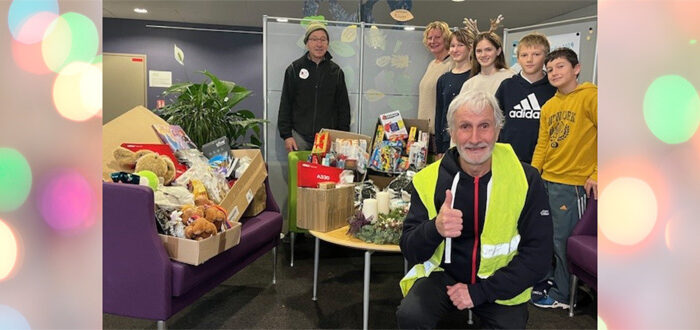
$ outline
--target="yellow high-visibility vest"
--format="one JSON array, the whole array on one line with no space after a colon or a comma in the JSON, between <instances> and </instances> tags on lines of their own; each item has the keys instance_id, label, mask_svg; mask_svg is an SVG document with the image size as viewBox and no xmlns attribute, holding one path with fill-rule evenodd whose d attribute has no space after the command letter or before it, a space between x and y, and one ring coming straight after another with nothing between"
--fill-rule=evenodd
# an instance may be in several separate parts
<instances>
[{"instance_id":1,"label":"yellow high-visibility vest","mask_svg":"<svg viewBox=\"0 0 700 330\"><path fill-rule=\"evenodd\" d=\"M525 203L528 185L524 170L514 151L509 144L496 143L492 155L492 174L487 195L487 205L483 231L480 237L480 263L477 275L480 279L485 279L492 275L499 269L507 265L517 254L520 237L517 228L519 218ZM414 175L413 180L414 187L427 211L429 219L434 220L437 215L434 199L440 163L440 159ZM421 264L415 264L399 283L404 296L408 293L414 282L421 277L427 277L432 271L444 271L440 266L443 257L445 241L443 241L437 248L429 260ZM496 303L504 305L517 305L528 301L531 295L532 287L507 300L495 300Z\"/></svg>"}]
</instances>

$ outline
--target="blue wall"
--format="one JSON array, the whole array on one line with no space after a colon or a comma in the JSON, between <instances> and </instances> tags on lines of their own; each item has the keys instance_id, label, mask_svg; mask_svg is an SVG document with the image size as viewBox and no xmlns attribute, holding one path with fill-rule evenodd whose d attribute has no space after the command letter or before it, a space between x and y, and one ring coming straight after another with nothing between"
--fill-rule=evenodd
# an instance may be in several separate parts
<instances>
[{"instance_id":1,"label":"blue wall","mask_svg":"<svg viewBox=\"0 0 700 330\"><path fill-rule=\"evenodd\" d=\"M222 26L168 22L103 18L103 53L126 53L147 54L147 70L171 71L173 83L188 81L203 81L206 77L197 71L209 70L221 79L232 81L253 91L252 95L237 105L235 110L244 109L250 110L259 118L263 118L263 57L262 28L248 27ZM255 33L241 33L153 28L145 25L161 25L225 30L248 31ZM164 88L148 87L148 109L156 108L156 100L161 97ZM174 43L184 52L184 66L180 65L174 58Z\"/></svg>"}]
</instances>

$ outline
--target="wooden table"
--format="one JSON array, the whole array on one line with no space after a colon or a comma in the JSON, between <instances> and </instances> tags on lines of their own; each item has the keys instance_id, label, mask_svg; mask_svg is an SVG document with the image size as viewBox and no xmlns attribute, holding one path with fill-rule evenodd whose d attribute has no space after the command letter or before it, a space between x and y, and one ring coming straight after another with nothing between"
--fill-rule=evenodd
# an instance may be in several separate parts
<instances>
[{"instance_id":1,"label":"wooden table","mask_svg":"<svg viewBox=\"0 0 700 330\"><path fill-rule=\"evenodd\" d=\"M314 260L314 271L313 294L312 300L316 301L319 255L319 240L321 240L338 245L356 249L365 250L364 280L363 303L363 329L368 329L369 294L370 272L370 262L371 254L376 251L391 252L401 253L399 245L390 244L380 245L366 242L346 234L348 230L349 226L344 227L328 232L320 232L309 230L309 233L315 237ZM405 261L404 269L405 274L407 265Z\"/></svg>"}]
</instances>

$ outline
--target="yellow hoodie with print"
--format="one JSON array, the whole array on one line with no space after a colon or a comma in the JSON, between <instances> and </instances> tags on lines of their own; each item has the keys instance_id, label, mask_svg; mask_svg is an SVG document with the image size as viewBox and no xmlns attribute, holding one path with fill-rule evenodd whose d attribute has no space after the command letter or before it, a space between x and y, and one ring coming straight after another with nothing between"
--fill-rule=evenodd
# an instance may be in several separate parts
<instances>
[{"instance_id":1,"label":"yellow hoodie with print","mask_svg":"<svg viewBox=\"0 0 700 330\"><path fill-rule=\"evenodd\" d=\"M584 185L588 177L597 182L597 86L589 82L579 84L570 94L563 94L557 91L555 95L544 104L541 111L538 140L531 164L540 171L543 179L552 182L574 185Z\"/></svg>"}]
</instances>

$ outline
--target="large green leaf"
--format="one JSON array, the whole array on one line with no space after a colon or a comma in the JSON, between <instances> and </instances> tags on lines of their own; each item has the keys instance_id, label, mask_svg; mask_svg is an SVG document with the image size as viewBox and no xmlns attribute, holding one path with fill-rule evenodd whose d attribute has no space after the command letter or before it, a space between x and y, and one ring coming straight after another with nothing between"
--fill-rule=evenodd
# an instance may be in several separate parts
<instances>
[{"instance_id":1,"label":"large green leaf","mask_svg":"<svg viewBox=\"0 0 700 330\"><path fill-rule=\"evenodd\" d=\"M248 90L241 92L237 92L231 93L226 104L231 108L247 97L251 94L252 94L252 91Z\"/></svg>"},{"instance_id":2,"label":"large green leaf","mask_svg":"<svg viewBox=\"0 0 700 330\"><path fill-rule=\"evenodd\" d=\"M231 81L221 80L212 73L207 71L199 72L210 79L200 83L186 82L176 84L165 90L162 94L175 96L174 100L162 108L153 111L170 123L181 126L192 140L200 147L204 144L222 136L228 136L233 145L250 146L260 146L260 127L268 121L261 119L257 119L250 110L234 110L233 107L253 92ZM238 142L241 138L245 139L250 131L250 143L246 141Z\"/></svg>"},{"instance_id":3,"label":"large green leaf","mask_svg":"<svg viewBox=\"0 0 700 330\"><path fill-rule=\"evenodd\" d=\"M217 96L223 100L230 92L235 84L231 82L227 82L227 84L211 73L205 70L206 71L199 71L211 79L216 91Z\"/></svg>"}]
</instances>

